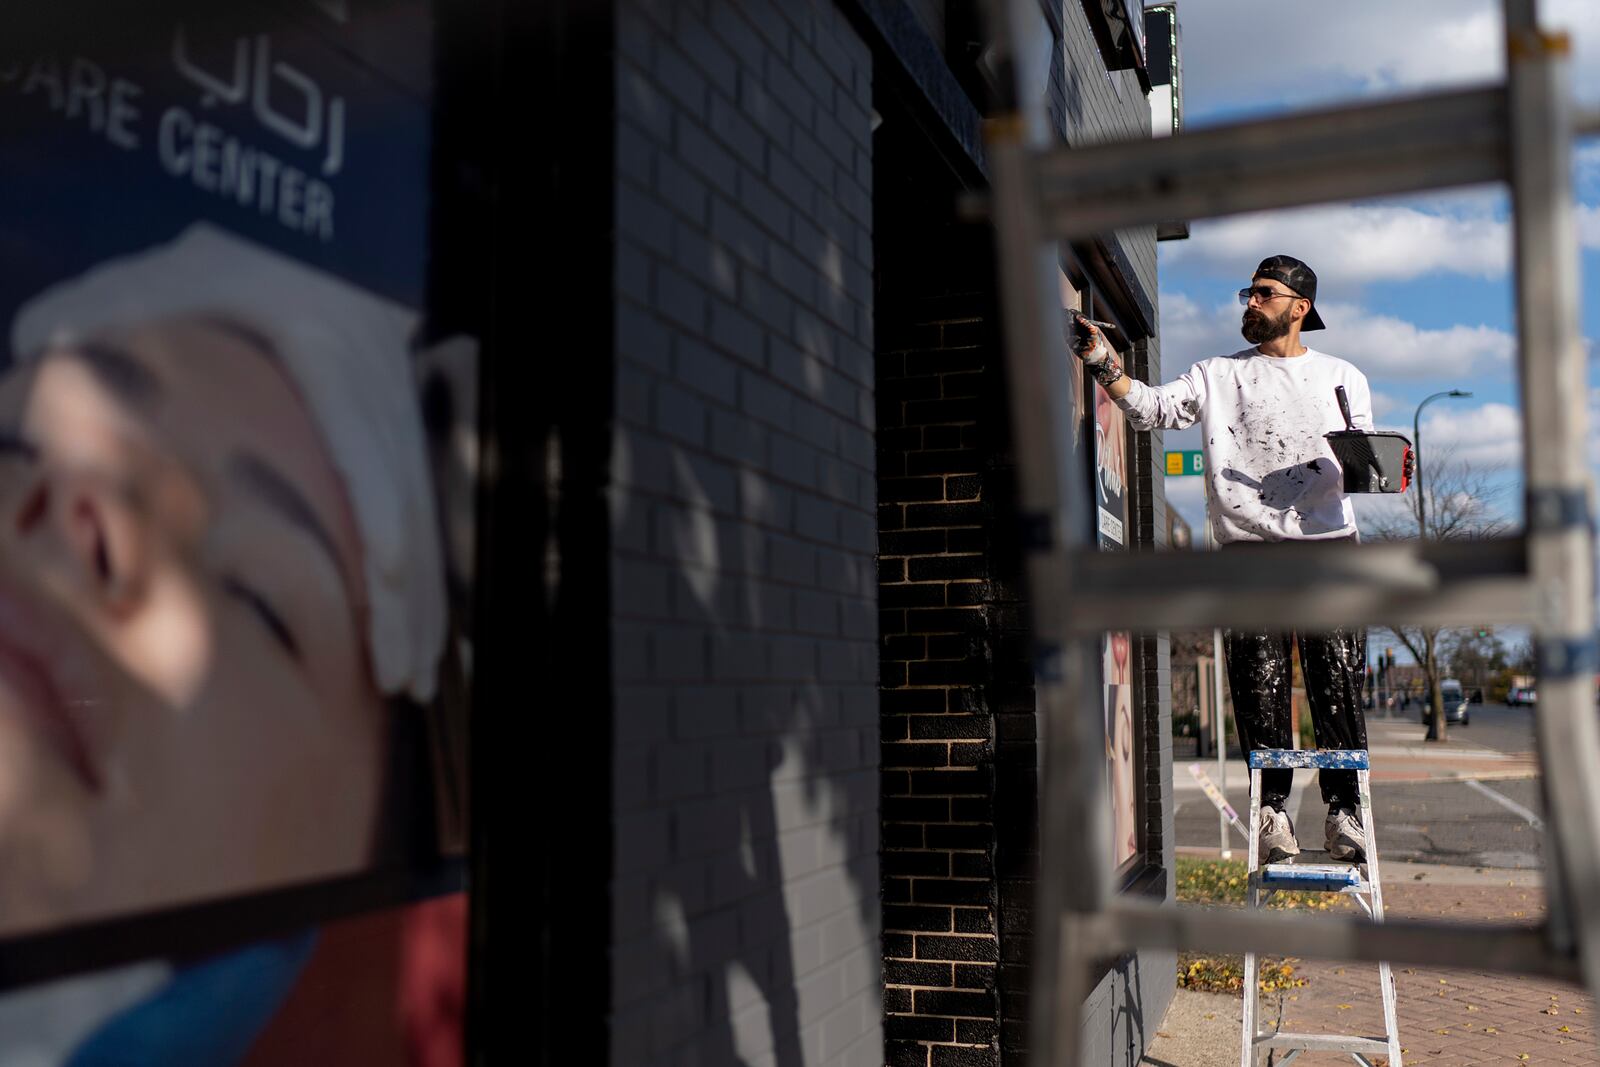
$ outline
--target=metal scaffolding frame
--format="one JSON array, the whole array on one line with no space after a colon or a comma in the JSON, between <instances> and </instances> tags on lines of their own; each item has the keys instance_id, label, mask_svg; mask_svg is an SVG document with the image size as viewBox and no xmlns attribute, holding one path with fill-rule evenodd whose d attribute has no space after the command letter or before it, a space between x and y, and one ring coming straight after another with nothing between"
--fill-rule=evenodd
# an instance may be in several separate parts
<instances>
[{"instance_id":1,"label":"metal scaffolding frame","mask_svg":"<svg viewBox=\"0 0 1600 1067\"><path fill-rule=\"evenodd\" d=\"M1461 966L1600 981L1600 774L1600 728L1592 684L1597 665L1591 488L1586 456L1585 363L1579 330L1578 255L1571 172L1571 138L1600 124L1574 118L1569 89L1569 39L1539 27L1536 0L1504 0L1507 70L1505 84L1228 126L1156 140L1067 149L1052 138L1040 99L1025 97L1019 70L1033 0L987 0L1000 100L985 126L1012 417L1036 653L1035 675L1042 722L1041 873L1034 959L1033 1047L1042 1064L1078 1064L1081 1010L1095 963L1143 947ZM1524 536L1475 544L1273 544L1215 556L1097 553L1092 542L1085 473L1072 460L1070 402L1077 364L1065 347L1057 280L1057 242L1119 228L1490 181L1505 181L1512 192L1527 506ZM1551 910L1543 927L1474 926L1471 939L1444 923L1193 911L1119 897L1113 892L1100 718L1095 688L1093 635L1117 628L1308 627L1458 621L1462 616L1528 625L1541 663L1537 734L1549 813ZM1250 166L1258 151L1272 151L1270 173Z\"/></svg>"}]
</instances>

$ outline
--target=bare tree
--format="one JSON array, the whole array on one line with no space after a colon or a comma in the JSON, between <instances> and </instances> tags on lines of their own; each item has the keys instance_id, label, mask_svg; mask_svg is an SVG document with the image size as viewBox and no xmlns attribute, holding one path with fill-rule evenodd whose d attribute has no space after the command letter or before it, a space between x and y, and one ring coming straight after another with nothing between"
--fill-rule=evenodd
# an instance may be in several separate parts
<instances>
[{"instance_id":1,"label":"bare tree","mask_svg":"<svg viewBox=\"0 0 1600 1067\"><path fill-rule=\"evenodd\" d=\"M1494 506L1504 492L1504 486L1496 484L1497 469L1470 464L1449 449L1433 449L1425 473L1423 493L1408 494L1404 507L1369 518L1365 536L1374 541L1416 540L1423 525L1428 540L1477 540L1501 536L1509 530L1509 523ZM1388 626L1422 667L1431 709L1430 740L1446 740L1446 728L1440 684L1439 657L1442 627Z\"/></svg>"},{"instance_id":2,"label":"bare tree","mask_svg":"<svg viewBox=\"0 0 1600 1067\"><path fill-rule=\"evenodd\" d=\"M1507 648L1489 625L1473 628L1466 628L1441 634L1436 656L1442 661L1441 671L1472 682L1479 689L1487 689L1493 676L1507 667Z\"/></svg>"}]
</instances>

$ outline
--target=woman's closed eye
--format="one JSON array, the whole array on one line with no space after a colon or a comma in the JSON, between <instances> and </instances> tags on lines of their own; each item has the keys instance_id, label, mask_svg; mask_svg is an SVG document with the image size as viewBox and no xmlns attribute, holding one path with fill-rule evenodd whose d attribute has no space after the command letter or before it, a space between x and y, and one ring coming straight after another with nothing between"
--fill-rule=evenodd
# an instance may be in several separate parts
<instances>
[{"instance_id":1,"label":"woman's closed eye","mask_svg":"<svg viewBox=\"0 0 1600 1067\"><path fill-rule=\"evenodd\" d=\"M224 591L248 608L275 641L293 658L298 661L301 657L299 643L282 616L262 594L238 579L230 576L223 579Z\"/></svg>"}]
</instances>

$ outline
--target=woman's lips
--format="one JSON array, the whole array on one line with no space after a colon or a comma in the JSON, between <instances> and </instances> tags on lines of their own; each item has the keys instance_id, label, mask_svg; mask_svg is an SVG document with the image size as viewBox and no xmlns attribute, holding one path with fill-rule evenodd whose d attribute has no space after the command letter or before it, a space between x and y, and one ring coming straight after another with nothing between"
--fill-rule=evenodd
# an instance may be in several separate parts
<instances>
[{"instance_id":1,"label":"woman's lips","mask_svg":"<svg viewBox=\"0 0 1600 1067\"><path fill-rule=\"evenodd\" d=\"M19 601L0 588L0 681L22 705L27 720L34 725L90 792L99 792L103 786L103 778L90 729L95 703L87 699L72 699L64 692L47 652L50 645L46 631L41 629Z\"/></svg>"}]
</instances>

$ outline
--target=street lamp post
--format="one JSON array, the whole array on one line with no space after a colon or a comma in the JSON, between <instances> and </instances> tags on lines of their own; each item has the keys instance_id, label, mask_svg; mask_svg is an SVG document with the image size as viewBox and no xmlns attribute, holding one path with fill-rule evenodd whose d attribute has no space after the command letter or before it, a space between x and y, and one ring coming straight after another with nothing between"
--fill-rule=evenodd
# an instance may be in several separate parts
<instances>
[{"instance_id":1,"label":"street lamp post","mask_svg":"<svg viewBox=\"0 0 1600 1067\"><path fill-rule=\"evenodd\" d=\"M1470 391L1450 390L1432 394L1419 403L1414 414L1413 435L1413 445L1416 473L1417 510L1419 529L1419 539L1423 540L1427 537L1425 523L1425 496L1423 490L1423 469L1420 444L1420 414L1425 406L1436 399L1445 398L1469 398L1473 395Z\"/></svg>"},{"instance_id":2,"label":"street lamp post","mask_svg":"<svg viewBox=\"0 0 1600 1067\"><path fill-rule=\"evenodd\" d=\"M1428 403L1441 398L1467 398L1472 396L1472 392L1455 389L1429 395L1418 404L1414 416L1413 431L1413 443L1416 477L1417 511L1419 530L1419 541L1425 541L1427 537L1425 521L1426 510L1420 442L1420 414ZM1437 681L1432 645L1430 641L1427 649L1429 661L1425 666L1429 681L1428 699L1430 712L1426 740L1442 740L1444 731L1442 702Z\"/></svg>"}]
</instances>

